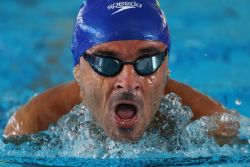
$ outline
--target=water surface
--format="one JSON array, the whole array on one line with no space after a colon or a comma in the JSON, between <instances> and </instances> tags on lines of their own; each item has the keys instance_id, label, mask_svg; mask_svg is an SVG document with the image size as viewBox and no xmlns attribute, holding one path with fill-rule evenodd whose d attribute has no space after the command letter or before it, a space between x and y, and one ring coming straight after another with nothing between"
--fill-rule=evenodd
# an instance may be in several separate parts
<instances>
[{"instance_id":1,"label":"water surface","mask_svg":"<svg viewBox=\"0 0 250 167\"><path fill-rule=\"evenodd\" d=\"M205 0L201 1L193 0L184 1L178 0L174 2L165 0L160 3L167 17L171 31L172 45L170 56L171 77L194 87L218 100L228 108L237 110L242 116L240 117L242 126L239 136L243 139L249 139L249 120L245 117L250 117L250 81L247 68L250 64L250 17L249 10L250 2L246 0L239 1L235 0ZM62 2L58 0L49 1L45 0L18 0L8 1L0 0L0 76L0 134L11 114L22 104L35 94L61 82L72 80L72 62L70 48L71 34L74 21L81 0ZM97 159L83 158L80 150L63 155L52 151L55 156L50 157L45 153L34 157L36 145L24 144L19 151L14 145L6 145L0 141L1 151L10 150L2 155L1 160L21 163L47 165L65 165L79 166L79 164L91 165L100 163L115 164L119 163L129 165L129 161L133 161L136 165L155 163L175 166L209 164L234 165L238 166L249 163L249 146L242 145L218 147L212 139L204 137L209 140L202 142L203 147L189 145L190 150L185 152L174 151L157 154L151 152L140 157L132 158L128 156L112 157L107 160L101 156ZM203 121L209 121L205 119L188 125L184 128L201 125ZM124 149L115 147L114 152ZM33 136L39 141L43 137ZM17 150L16 154L10 151ZM134 146L128 146L128 150Z\"/></svg>"}]
</instances>

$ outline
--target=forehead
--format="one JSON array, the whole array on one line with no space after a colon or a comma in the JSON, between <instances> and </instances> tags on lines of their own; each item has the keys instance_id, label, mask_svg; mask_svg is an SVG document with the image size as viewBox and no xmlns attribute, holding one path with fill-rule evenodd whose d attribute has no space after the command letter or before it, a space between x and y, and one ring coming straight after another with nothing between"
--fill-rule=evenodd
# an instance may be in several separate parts
<instances>
[{"instance_id":1,"label":"forehead","mask_svg":"<svg viewBox=\"0 0 250 167\"><path fill-rule=\"evenodd\" d=\"M147 52L158 51L162 51L166 49L167 47L165 44L159 41L152 41L134 40L129 40L125 41L115 41L99 44L87 50L87 52L92 53L98 51L110 51L114 52L118 54L121 54L125 52L128 53L128 52L133 53L137 53L142 51Z\"/></svg>"}]
</instances>

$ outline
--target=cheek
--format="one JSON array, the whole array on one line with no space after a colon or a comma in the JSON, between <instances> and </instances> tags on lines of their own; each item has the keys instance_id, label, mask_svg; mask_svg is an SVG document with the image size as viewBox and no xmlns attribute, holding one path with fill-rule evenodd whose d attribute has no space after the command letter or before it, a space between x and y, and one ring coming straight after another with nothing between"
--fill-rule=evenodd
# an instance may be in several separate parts
<instances>
[{"instance_id":1,"label":"cheek","mask_svg":"<svg viewBox=\"0 0 250 167\"><path fill-rule=\"evenodd\" d=\"M88 65L84 64L82 68L81 69L80 82L79 80L80 87L80 91L81 95L83 98L83 103L92 111L95 106L100 104L102 100L103 95L102 94L101 95L102 91L100 91L102 87L102 83L101 78L94 73L93 72L91 69L89 69Z\"/></svg>"},{"instance_id":2,"label":"cheek","mask_svg":"<svg viewBox=\"0 0 250 167\"><path fill-rule=\"evenodd\" d=\"M159 98L157 99L162 98L167 81L167 77L166 70L163 70L166 68L164 68L160 70L153 75L146 78L146 84L145 82L146 88L146 90L149 90L147 91L145 91L149 94L146 96L151 95L153 95L148 97L154 97L154 98L158 97Z\"/></svg>"},{"instance_id":3,"label":"cheek","mask_svg":"<svg viewBox=\"0 0 250 167\"><path fill-rule=\"evenodd\" d=\"M167 76L166 67L162 68L160 68L158 72L157 72L153 75L146 78L145 82L145 90L146 90L144 94L145 99L146 113L148 117L153 117L154 113L155 114L159 107L161 100L164 95L164 92L167 81Z\"/></svg>"},{"instance_id":4,"label":"cheek","mask_svg":"<svg viewBox=\"0 0 250 167\"><path fill-rule=\"evenodd\" d=\"M112 84L110 79L99 76L99 75L92 71L90 71L81 76L80 86L81 88L81 94L83 94L84 98L83 104L92 112L94 116L101 125L106 121L102 120L105 119L108 113L106 110L106 103L108 95L108 93Z\"/></svg>"}]
</instances>

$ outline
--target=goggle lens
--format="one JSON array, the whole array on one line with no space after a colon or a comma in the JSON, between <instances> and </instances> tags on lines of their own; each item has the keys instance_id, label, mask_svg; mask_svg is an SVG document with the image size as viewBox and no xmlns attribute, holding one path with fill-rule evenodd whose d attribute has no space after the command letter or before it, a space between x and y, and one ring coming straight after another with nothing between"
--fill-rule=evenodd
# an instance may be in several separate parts
<instances>
[{"instance_id":1,"label":"goggle lens","mask_svg":"<svg viewBox=\"0 0 250 167\"><path fill-rule=\"evenodd\" d=\"M150 56L147 56L141 57L134 62L123 62L120 60L112 57L96 55L92 55L85 53L83 57L90 64L94 71L103 76L112 77L120 73L124 65L129 64L133 65L137 74L143 76L150 75L156 72L164 61L167 54L167 53L166 49L164 52Z\"/></svg>"}]
</instances>

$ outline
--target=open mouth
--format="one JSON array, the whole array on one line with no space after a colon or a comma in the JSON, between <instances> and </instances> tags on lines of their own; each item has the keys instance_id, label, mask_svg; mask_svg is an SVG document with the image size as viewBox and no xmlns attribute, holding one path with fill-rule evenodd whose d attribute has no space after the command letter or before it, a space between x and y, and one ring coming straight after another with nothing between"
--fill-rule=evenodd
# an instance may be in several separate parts
<instances>
[{"instance_id":1,"label":"open mouth","mask_svg":"<svg viewBox=\"0 0 250 167\"><path fill-rule=\"evenodd\" d=\"M120 119L127 120L132 118L136 115L137 111L136 106L129 104L120 104L116 107L116 111L115 111L117 115Z\"/></svg>"},{"instance_id":2,"label":"open mouth","mask_svg":"<svg viewBox=\"0 0 250 167\"><path fill-rule=\"evenodd\" d=\"M136 123L138 119L138 113L137 115L138 110L136 105L131 104L127 104L123 103L122 104L118 104L115 108L115 118L116 122L120 128L132 128Z\"/></svg>"}]
</instances>

